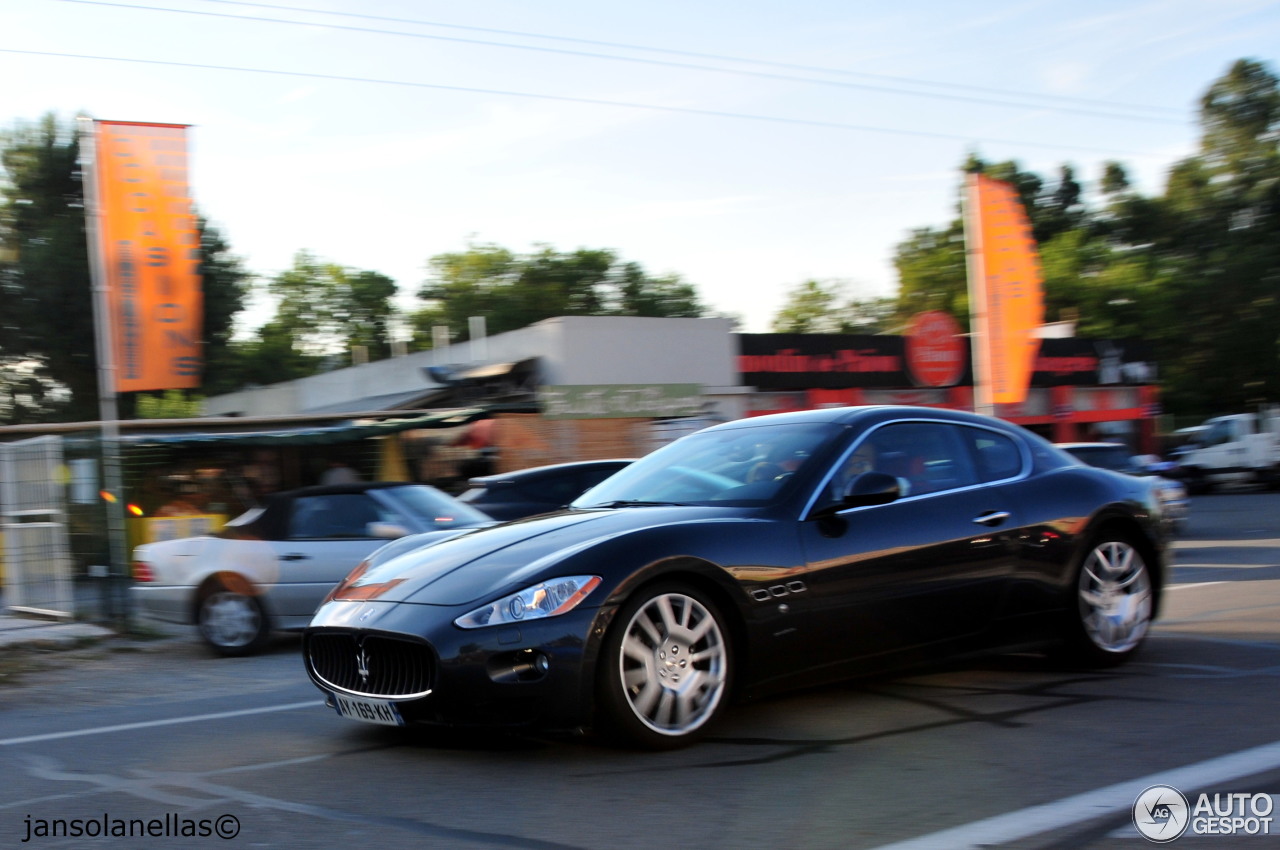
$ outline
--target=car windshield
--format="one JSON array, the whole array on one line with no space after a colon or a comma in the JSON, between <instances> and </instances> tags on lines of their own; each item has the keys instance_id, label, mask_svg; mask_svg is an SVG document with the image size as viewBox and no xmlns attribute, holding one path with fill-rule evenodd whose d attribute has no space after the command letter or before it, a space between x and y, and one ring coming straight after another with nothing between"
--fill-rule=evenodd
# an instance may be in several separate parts
<instances>
[{"instance_id":1,"label":"car windshield","mask_svg":"<svg viewBox=\"0 0 1280 850\"><path fill-rule=\"evenodd\" d=\"M434 488L422 485L407 485L394 488L395 497L410 506L420 517L431 520L435 526L465 525L490 521L490 516Z\"/></svg>"},{"instance_id":2,"label":"car windshield","mask_svg":"<svg viewBox=\"0 0 1280 850\"><path fill-rule=\"evenodd\" d=\"M676 441L635 462L573 501L573 508L624 507L660 504L762 506L782 497L791 483L807 474L816 454L843 430L830 422L782 425L752 426L705 430Z\"/></svg>"}]
</instances>

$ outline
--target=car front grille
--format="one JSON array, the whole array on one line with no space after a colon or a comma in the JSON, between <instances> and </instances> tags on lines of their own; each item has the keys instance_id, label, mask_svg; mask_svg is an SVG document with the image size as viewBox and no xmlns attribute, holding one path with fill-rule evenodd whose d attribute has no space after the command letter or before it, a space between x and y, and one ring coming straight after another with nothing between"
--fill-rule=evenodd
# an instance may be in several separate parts
<instances>
[{"instance_id":1,"label":"car front grille","mask_svg":"<svg viewBox=\"0 0 1280 850\"><path fill-rule=\"evenodd\" d=\"M434 659L431 649L426 643L381 635L335 631L331 632L313 632L308 635L306 647L308 668L319 683L348 693L384 698L417 698L430 694Z\"/></svg>"}]
</instances>

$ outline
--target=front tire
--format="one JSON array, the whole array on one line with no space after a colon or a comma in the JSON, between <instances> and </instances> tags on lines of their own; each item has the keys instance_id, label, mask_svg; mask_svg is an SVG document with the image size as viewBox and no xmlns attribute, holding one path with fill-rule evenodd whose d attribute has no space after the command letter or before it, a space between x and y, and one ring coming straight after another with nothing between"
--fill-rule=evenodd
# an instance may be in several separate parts
<instances>
[{"instance_id":1,"label":"front tire","mask_svg":"<svg viewBox=\"0 0 1280 850\"><path fill-rule=\"evenodd\" d=\"M268 616L256 596L243 593L219 585L210 588L201 596L197 611L197 625L202 638L218 654L231 657L250 655L260 650L265 643L269 632Z\"/></svg>"},{"instance_id":2,"label":"front tire","mask_svg":"<svg viewBox=\"0 0 1280 850\"><path fill-rule=\"evenodd\" d=\"M706 733L727 705L732 668L732 654L726 622L713 601L696 589L672 582L640 590L624 605L605 639L598 676L598 707L602 729L618 742L646 749L672 749L690 744Z\"/></svg>"},{"instance_id":3,"label":"front tire","mask_svg":"<svg viewBox=\"0 0 1280 850\"><path fill-rule=\"evenodd\" d=\"M1077 573L1069 614L1070 619L1065 642L1069 654L1073 660L1094 666L1111 666L1124 662L1139 649L1151 625L1155 599L1150 572L1142 551L1124 535L1110 534L1101 536L1091 547Z\"/></svg>"}]
</instances>

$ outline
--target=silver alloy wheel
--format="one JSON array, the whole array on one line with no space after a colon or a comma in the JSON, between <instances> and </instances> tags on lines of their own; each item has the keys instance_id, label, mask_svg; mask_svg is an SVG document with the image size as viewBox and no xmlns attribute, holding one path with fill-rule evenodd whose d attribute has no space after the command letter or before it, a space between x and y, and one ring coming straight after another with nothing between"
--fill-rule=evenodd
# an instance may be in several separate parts
<instances>
[{"instance_id":1,"label":"silver alloy wheel","mask_svg":"<svg viewBox=\"0 0 1280 850\"><path fill-rule=\"evenodd\" d=\"M728 660L725 638L714 615L698 600L682 593L666 593L649 599L627 623L618 658L619 670L627 704L635 715L646 727L662 735L683 736L697 729L713 716L725 690Z\"/></svg>"},{"instance_id":2,"label":"silver alloy wheel","mask_svg":"<svg viewBox=\"0 0 1280 850\"><path fill-rule=\"evenodd\" d=\"M253 599L238 593L222 590L205 597L201 604L200 623L201 632L212 645L224 648L239 648L247 646L257 640L263 627L261 610Z\"/></svg>"},{"instance_id":3,"label":"silver alloy wheel","mask_svg":"<svg viewBox=\"0 0 1280 850\"><path fill-rule=\"evenodd\" d=\"M1153 607L1153 598L1148 569L1142 556L1134 546L1122 540L1107 540L1096 545L1083 565L1079 578L1078 596L1081 621L1085 634L1094 646L1106 653L1122 653L1130 651L1141 642L1150 625Z\"/></svg>"}]
</instances>

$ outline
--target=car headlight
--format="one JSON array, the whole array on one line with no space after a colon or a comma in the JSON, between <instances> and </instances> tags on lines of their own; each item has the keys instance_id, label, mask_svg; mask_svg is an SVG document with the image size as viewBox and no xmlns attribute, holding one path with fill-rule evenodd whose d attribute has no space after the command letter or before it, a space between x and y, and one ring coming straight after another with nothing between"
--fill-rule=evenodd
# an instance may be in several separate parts
<instances>
[{"instance_id":1,"label":"car headlight","mask_svg":"<svg viewBox=\"0 0 1280 850\"><path fill-rule=\"evenodd\" d=\"M489 603L458 618L454 622L459 628L470 629L523 622L529 620L558 616L575 608L601 581L600 576L572 576L549 580L529 587Z\"/></svg>"}]
</instances>

